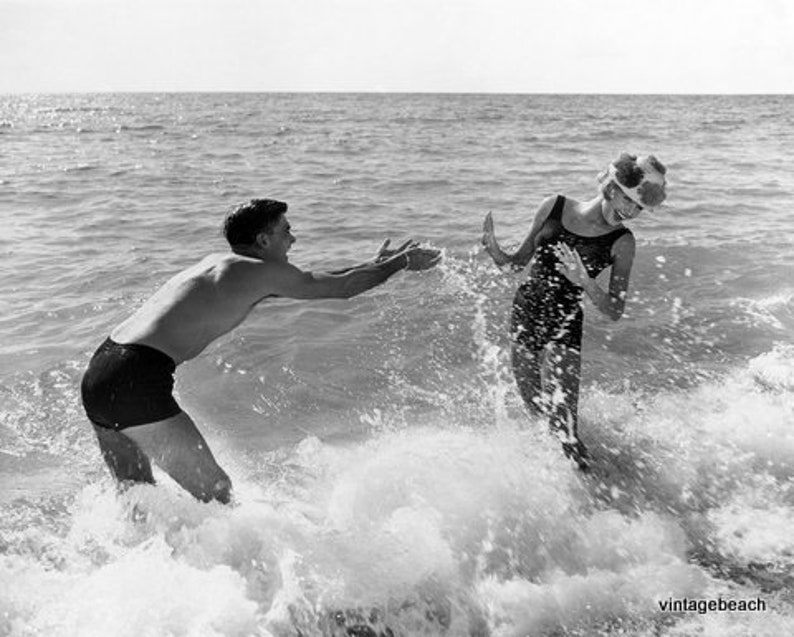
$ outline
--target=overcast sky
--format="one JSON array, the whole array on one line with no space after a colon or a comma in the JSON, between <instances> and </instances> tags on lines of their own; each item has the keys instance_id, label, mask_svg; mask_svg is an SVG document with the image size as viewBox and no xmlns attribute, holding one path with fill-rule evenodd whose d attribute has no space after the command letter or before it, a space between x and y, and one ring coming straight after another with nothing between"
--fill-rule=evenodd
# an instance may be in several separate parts
<instances>
[{"instance_id":1,"label":"overcast sky","mask_svg":"<svg viewBox=\"0 0 794 637\"><path fill-rule=\"evenodd\" d=\"M0 0L0 92L129 91L334 91L586 93L794 93L794 0Z\"/></svg>"}]
</instances>

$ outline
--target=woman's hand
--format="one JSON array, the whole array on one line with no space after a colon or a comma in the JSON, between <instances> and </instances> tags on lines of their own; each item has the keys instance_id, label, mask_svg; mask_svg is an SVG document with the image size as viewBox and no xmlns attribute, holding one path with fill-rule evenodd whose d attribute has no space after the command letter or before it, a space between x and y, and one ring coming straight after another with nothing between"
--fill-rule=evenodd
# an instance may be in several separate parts
<instances>
[{"instance_id":1,"label":"woman's hand","mask_svg":"<svg viewBox=\"0 0 794 637\"><path fill-rule=\"evenodd\" d=\"M578 252L561 242L553 246L553 250L559 261L556 265L557 271L564 275L570 282L578 286L583 287L590 278Z\"/></svg>"},{"instance_id":2,"label":"woman's hand","mask_svg":"<svg viewBox=\"0 0 794 637\"><path fill-rule=\"evenodd\" d=\"M497 244L494 231L494 224L491 211L489 211L484 218L481 242L484 247L490 254L494 255L494 249Z\"/></svg>"}]
</instances>

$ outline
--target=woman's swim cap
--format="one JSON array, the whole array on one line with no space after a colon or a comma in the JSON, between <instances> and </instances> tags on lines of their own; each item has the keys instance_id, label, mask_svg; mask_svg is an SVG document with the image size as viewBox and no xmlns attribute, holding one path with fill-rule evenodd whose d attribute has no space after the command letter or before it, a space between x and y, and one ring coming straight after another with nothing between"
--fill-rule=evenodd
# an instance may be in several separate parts
<instances>
[{"instance_id":1,"label":"woman's swim cap","mask_svg":"<svg viewBox=\"0 0 794 637\"><path fill-rule=\"evenodd\" d=\"M617 159L610 164L606 170L599 175L599 183L605 183L611 180L618 185L626 196L644 208L652 209L660 205L666 197L666 182L665 178L666 168L654 155L650 155L639 157L623 152Z\"/></svg>"}]
</instances>

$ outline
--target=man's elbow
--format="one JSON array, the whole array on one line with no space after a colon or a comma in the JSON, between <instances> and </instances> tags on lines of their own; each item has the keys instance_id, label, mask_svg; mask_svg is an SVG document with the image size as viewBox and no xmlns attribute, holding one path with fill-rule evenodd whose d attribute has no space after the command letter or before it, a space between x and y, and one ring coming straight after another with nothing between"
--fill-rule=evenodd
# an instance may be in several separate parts
<instances>
[{"instance_id":1,"label":"man's elbow","mask_svg":"<svg viewBox=\"0 0 794 637\"><path fill-rule=\"evenodd\" d=\"M355 278L352 278L343 282L335 291L334 298L345 299L349 299L356 296L369 289L369 286L364 286L360 281Z\"/></svg>"},{"instance_id":2,"label":"man's elbow","mask_svg":"<svg viewBox=\"0 0 794 637\"><path fill-rule=\"evenodd\" d=\"M316 290L311 294L308 295L304 298L311 299L332 299L347 300L360 293L355 290L346 286L335 286Z\"/></svg>"},{"instance_id":3,"label":"man's elbow","mask_svg":"<svg viewBox=\"0 0 794 637\"><path fill-rule=\"evenodd\" d=\"M335 296L335 298L342 299L346 300L354 297L361 293L362 290L355 289L353 286L343 286L338 292Z\"/></svg>"},{"instance_id":4,"label":"man's elbow","mask_svg":"<svg viewBox=\"0 0 794 637\"><path fill-rule=\"evenodd\" d=\"M356 289L355 281L341 277L321 277L311 276L301 288L300 298L309 299L349 299L361 291Z\"/></svg>"},{"instance_id":5,"label":"man's elbow","mask_svg":"<svg viewBox=\"0 0 794 637\"><path fill-rule=\"evenodd\" d=\"M375 268L356 272L342 281L339 290L339 298L349 299L373 288L384 282L391 273Z\"/></svg>"}]
</instances>

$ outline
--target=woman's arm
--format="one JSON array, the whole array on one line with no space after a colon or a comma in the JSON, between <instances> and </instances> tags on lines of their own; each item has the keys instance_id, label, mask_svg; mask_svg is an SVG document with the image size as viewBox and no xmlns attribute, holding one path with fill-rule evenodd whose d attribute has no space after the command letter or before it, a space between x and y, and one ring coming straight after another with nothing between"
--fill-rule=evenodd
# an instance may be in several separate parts
<instances>
[{"instance_id":1,"label":"woman's arm","mask_svg":"<svg viewBox=\"0 0 794 637\"><path fill-rule=\"evenodd\" d=\"M632 234L628 233L618 239L613 246L613 261L610 280L609 293L602 290L595 280L588 275L579 255L575 250L562 243L555 246L555 253L560 261L557 265L557 269L573 283L583 288L589 297L601 312L614 321L620 320L624 311L629 279L635 253L635 240Z\"/></svg>"},{"instance_id":2,"label":"woman's arm","mask_svg":"<svg viewBox=\"0 0 794 637\"><path fill-rule=\"evenodd\" d=\"M538 233L551 212L556 197L548 197L540 206L537 211L530 231L515 253L509 254L500 247L495 236L492 214L489 212L484 219L483 228L482 244L497 266L501 267L506 265L517 271L523 269L531 260L535 250L535 246Z\"/></svg>"}]
</instances>

